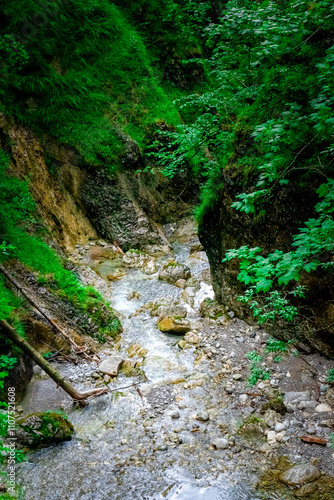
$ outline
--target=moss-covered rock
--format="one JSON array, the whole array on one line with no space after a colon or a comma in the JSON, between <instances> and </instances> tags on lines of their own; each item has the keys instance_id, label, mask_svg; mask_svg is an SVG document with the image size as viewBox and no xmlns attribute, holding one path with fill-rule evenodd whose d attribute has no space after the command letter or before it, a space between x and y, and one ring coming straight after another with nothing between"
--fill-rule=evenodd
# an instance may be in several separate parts
<instances>
[{"instance_id":1,"label":"moss-covered rock","mask_svg":"<svg viewBox=\"0 0 334 500\"><path fill-rule=\"evenodd\" d=\"M27 448L34 449L45 447L65 441L71 440L74 430L72 423L64 416L62 414L54 412L43 412L39 413L34 413L28 416L22 418L17 421L17 426L16 437L19 443Z\"/></svg>"},{"instance_id":2,"label":"moss-covered rock","mask_svg":"<svg viewBox=\"0 0 334 500\"><path fill-rule=\"evenodd\" d=\"M261 409L261 413L263 414L268 410L272 410L283 415L285 415L287 411L283 401L283 398L279 396L275 397L276 398L271 399L262 405Z\"/></svg>"},{"instance_id":3,"label":"moss-covered rock","mask_svg":"<svg viewBox=\"0 0 334 500\"><path fill-rule=\"evenodd\" d=\"M219 304L215 301L209 298L205 298L202 302L200 306L200 313L202 317L206 317L215 320L222 317L228 321L229 319L227 312L224 306Z\"/></svg>"}]
</instances>

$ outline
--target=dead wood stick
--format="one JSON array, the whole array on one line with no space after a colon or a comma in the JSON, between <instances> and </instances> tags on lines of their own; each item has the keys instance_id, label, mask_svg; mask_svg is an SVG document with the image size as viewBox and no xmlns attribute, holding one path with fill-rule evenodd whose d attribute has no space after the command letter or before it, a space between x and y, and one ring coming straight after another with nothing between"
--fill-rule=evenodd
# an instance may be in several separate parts
<instances>
[{"instance_id":1,"label":"dead wood stick","mask_svg":"<svg viewBox=\"0 0 334 500\"><path fill-rule=\"evenodd\" d=\"M16 281L3 265L0 264L0 270L6 277L24 296L39 312L63 337L67 339L74 348L76 352L84 355L88 359L90 359L89 355L85 351L87 348L83 351L81 346L80 346L74 341L58 326L56 324L52 319L36 302L25 290L20 283Z\"/></svg>"},{"instance_id":2,"label":"dead wood stick","mask_svg":"<svg viewBox=\"0 0 334 500\"><path fill-rule=\"evenodd\" d=\"M0 331L31 358L56 382L58 386L62 387L67 394L69 394L72 399L83 403L88 398L94 396L98 396L107 392L109 392L109 388L96 389L82 393L78 391L65 378L61 376L59 372L52 367L51 364L46 361L41 354L32 347L24 338L19 335L17 331L13 328L5 321L0 321Z\"/></svg>"}]
</instances>

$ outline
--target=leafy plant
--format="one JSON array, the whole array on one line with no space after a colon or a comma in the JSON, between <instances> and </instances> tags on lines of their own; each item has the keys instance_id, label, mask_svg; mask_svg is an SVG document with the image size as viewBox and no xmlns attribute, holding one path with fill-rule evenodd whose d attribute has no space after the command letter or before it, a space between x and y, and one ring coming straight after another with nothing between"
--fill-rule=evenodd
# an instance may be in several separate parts
<instances>
[{"instance_id":1,"label":"leafy plant","mask_svg":"<svg viewBox=\"0 0 334 500\"><path fill-rule=\"evenodd\" d=\"M267 340L265 350L266 353L287 353L290 347L295 341L296 340L292 339L286 342L275 339L271 337Z\"/></svg>"},{"instance_id":2,"label":"leafy plant","mask_svg":"<svg viewBox=\"0 0 334 500\"><path fill-rule=\"evenodd\" d=\"M248 384L251 386L255 385L259 380L266 380L270 379L270 372L266 369L259 365L261 364L262 358L255 350L250 352L246 353L245 357L250 361L249 367L251 375L248 379Z\"/></svg>"},{"instance_id":3,"label":"leafy plant","mask_svg":"<svg viewBox=\"0 0 334 500\"><path fill-rule=\"evenodd\" d=\"M333 369L329 369L327 375L327 379L328 383L334 383L334 369L332 368Z\"/></svg>"}]
</instances>

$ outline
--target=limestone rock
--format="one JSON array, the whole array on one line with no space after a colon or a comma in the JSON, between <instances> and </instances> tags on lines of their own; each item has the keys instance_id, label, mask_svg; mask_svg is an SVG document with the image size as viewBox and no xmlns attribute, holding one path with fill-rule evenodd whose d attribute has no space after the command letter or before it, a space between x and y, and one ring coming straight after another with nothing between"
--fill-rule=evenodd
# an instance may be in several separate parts
<instances>
[{"instance_id":1,"label":"limestone rock","mask_svg":"<svg viewBox=\"0 0 334 500\"><path fill-rule=\"evenodd\" d=\"M132 344L128 349L128 353L130 357L131 358L135 356L141 358L145 357L147 353L147 349L146 349L142 346L139 344Z\"/></svg>"},{"instance_id":2,"label":"limestone rock","mask_svg":"<svg viewBox=\"0 0 334 500\"><path fill-rule=\"evenodd\" d=\"M270 410L270 409L266 411L263 417L263 421L269 426L267 427L273 427L276 425L278 416L276 412L274 410Z\"/></svg>"},{"instance_id":3,"label":"limestone rock","mask_svg":"<svg viewBox=\"0 0 334 500\"><path fill-rule=\"evenodd\" d=\"M221 438L216 438L212 443L213 446L217 449L226 449L229 447L229 443L227 439Z\"/></svg>"},{"instance_id":4,"label":"limestone rock","mask_svg":"<svg viewBox=\"0 0 334 500\"><path fill-rule=\"evenodd\" d=\"M201 340L197 333L194 332L194 331L190 331L185 335L184 339L187 343L195 345L197 345L199 344Z\"/></svg>"},{"instance_id":5,"label":"limestone rock","mask_svg":"<svg viewBox=\"0 0 334 500\"><path fill-rule=\"evenodd\" d=\"M202 302L200 306L200 313L202 317L206 317L214 320L219 318L223 316L228 322L229 318L226 311L224 306L219 304L215 301L209 298L205 298Z\"/></svg>"},{"instance_id":6,"label":"limestone rock","mask_svg":"<svg viewBox=\"0 0 334 500\"><path fill-rule=\"evenodd\" d=\"M332 408L326 403L322 403L317 406L316 405L315 411L320 412L318 413L327 412L331 412L332 410Z\"/></svg>"},{"instance_id":7,"label":"limestone rock","mask_svg":"<svg viewBox=\"0 0 334 500\"><path fill-rule=\"evenodd\" d=\"M203 246L198 238L194 238L190 243L191 243L190 248L190 252L191 254L197 252L199 252L203 250Z\"/></svg>"},{"instance_id":8,"label":"limestone rock","mask_svg":"<svg viewBox=\"0 0 334 500\"><path fill-rule=\"evenodd\" d=\"M192 307L194 306L194 300L196 292L194 288L195 287L188 287L188 286L183 290L182 295L183 300L187 303Z\"/></svg>"},{"instance_id":9,"label":"limestone rock","mask_svg":"<svg viewBox=\"0 0 334 500\"><path fill-rule=\"evenodd\" d=\"M210 417L209 416L208 412L204 411L202 412L201 412L196 415L196 419L203 422L208 421Z\"/></svg>"},{"instance_id":10,"label":"limestone rock","mask_svg":"<svg viewBox=\"0 0 334 500\"><path fill-rule=\"evenodd\" d=\"M276 443L276 435L275 431L269 431L267 434L267 438L268 444L270 444L271 445Z\"/></svg>"},{"instance_id":11,"label":"limestone rock","mask_svg":"<svg viewBox=\"0 0 334 500\"><path fill-rule=\"evenodd\" d=\"M318 468L312 465L308 464L301 465L297 465L283 473L280 477L281 482L289 486L294 486L301 485L315 481L321 476L321 474Z\"/></svg>"},{"instance_id":12,"label":"limestone rock","mask_svg":"<svg viewBox=\"0 0 334 500\"><path fill-rule=\"evenodd\" d=\"M186 283L187 283L185 279L180 279L175 282L175 286L180 287L178 288L184 289L186 285Z\"/></svg>"},{"instance_id":13,"label":"limestone rock","mask_svg":"<svg viewBox=\"0 0 334 500\"><path fill-rule=\"evenodd\" d=\"M188 280L191 276L190 269L186 266L182 264L176 263L169 263L164 266L159 272L159 279L171 284L175 284L179 279Z\"/></svg>"},{"instance_id":14,"label":"limestone rock","mask_svg":"<svg viewBox=\"0 0 334 500\"><path fill-rule=\"evenodd\" d=\"M213 284L212 283L212 279L211 275L210 268L206 268L208 269L204 269L200 274L200 280L209 285Z\"/></svg>"},{"instance_id":15,"label":"limestone rock","mask_svg":"<svg viewBox=\"0 0 334 500\"><path fill-rule=\"evenodd\" d=\"M99 366L98 370L103 373L111 376L112 377L116 377L118 374L120 368L124 360L121 356L117 355L113 355L104 360Z\"/></svg>"},{"instance_id":16,"label":"limestone rock","mask_svg":"<svg viewBox=\"0 0 334 500\"><path fill-rule=\"evenodd\" d=\"M15 433L17 440L20 444L29 448L34 449L48 446L52 444L58 443L72 439L74 428L70 421L65 417L58 413L50 412L45 412L43 413L35 413L20 419L17 422L17 429Z\"/></svg>"},{"instance_id":17,"label":"limestone rock","mask_svg":"<svg viewBox=\"0 0 334 500\"><path fill-rule=\"evenodd\" d=\"M159 321L157 327L158 325L159 330L165 333L180 334L185 334L191 330L191 325L189 321L184 319L180 319L173 317L167 317Z\"/></svg>"},{"instance_id":18,"label":"limestone rock","mask_svg":"<svg viewBox=\"0 0 334 500\"><path fill-rule=\"evenodd\" d=\"M158 321L160 321L165 318L167 317L171 317L184 318L187 316L187 310L185 306L183 305L174 305L170 306L160 306L154 313L154 315L158 315L159 317Z\"/></svg>"},{"instance_id":19,"label":"limestone rock","mask_svg":"<svg viewBox=\"0 0 334 500\"><path fill-rule=\"evenodd\" d=\"M131 249L124 254L123 260L124 264L128 265L129 267L133 267L141 269L147 274L153 274L157 272L157 266L156 262L154 258L138 250Z\"/></svg>"}]
</instances>

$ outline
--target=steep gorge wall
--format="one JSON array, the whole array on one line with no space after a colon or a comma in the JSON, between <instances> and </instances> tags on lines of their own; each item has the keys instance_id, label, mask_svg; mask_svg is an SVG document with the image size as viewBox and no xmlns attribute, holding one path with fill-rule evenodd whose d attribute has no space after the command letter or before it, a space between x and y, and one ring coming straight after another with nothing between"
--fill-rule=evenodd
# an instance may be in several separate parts
<instances>
[{"instance_id":1,"label":"steep gorge wall","mask_svg":"<svg viewBox=\"0 0 334 500\"><path fill-rule=\"evenodd\" d=\"M189 173L170 180L160 174L134 173L143 163L140 151L135 142L128 138L126 147L122 159L123 168L111 175L106 169L91 167L85 163L75 149L58 144L55 140L48 137L39 138L31 131L1 116L0 121L1 146L10 153L12 158L11 173L21 179L28 178L30 189L39 213L47 228L53 241L66 252L72 251L76 244L82 244L99 237L118 244L125 251L132 247L146 250L155 245L168 247L168 243L162 229L162 224L173 221L191 212L198 193L198 186Z\"/></svg>"},{"instance_id":2,"label":"steep gorge wall","mask_svg":"<svg viewBox=\"0 0 334 500\"><path fill-rule=\"evenodd\" d=\"M314 187L306 185L300 186L296 180L287 189L277 191L265 208L265 212L258 216L248 215L235 210L231 206L237 194L243 192L241 174L225 173L225 182L218 199L214 205L207 209L199 228L199 237L207 253L210 264L214 290L218 301L226 305L235 312L238 317L254 322L250 309L238 300L237 296L242 294L245 288L237 279L239 268L238 259L225 263L221 263L227 250L247 245L252 248L258 246L262 248L265 255L277 249L287 252L291 250L292 235L296 234L305 221L314 215L314 207L317 200ZM299 318L294 324L278 323L268 327L274 334L286 339L294 337L322 352L330 356L334 356L334 288L332 275L318 271L302 275L301 284L306 286L308 290L306 300L298 299L294 303L299 309Z\"/></svg>"}]
</instances>

